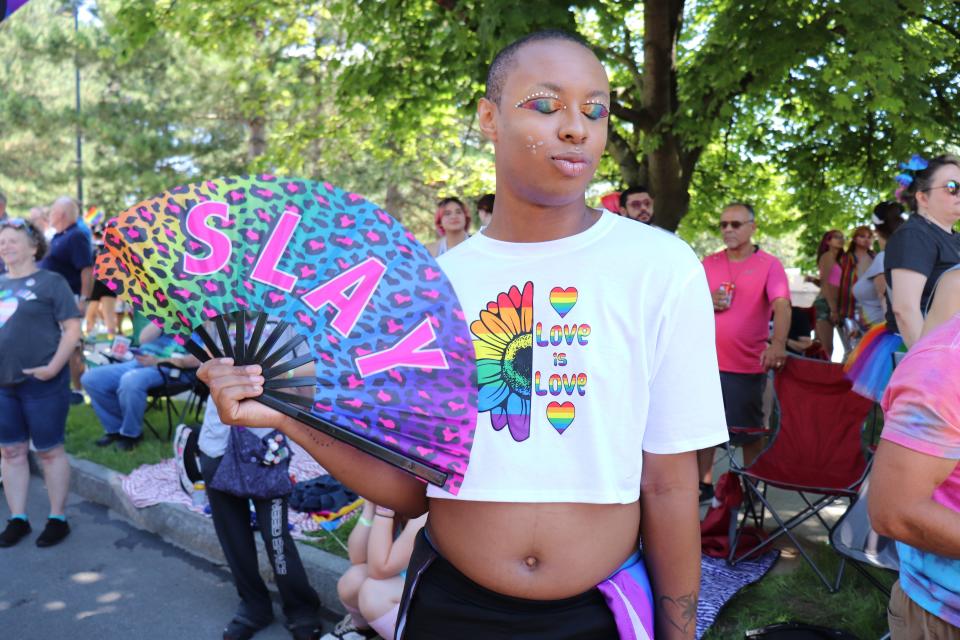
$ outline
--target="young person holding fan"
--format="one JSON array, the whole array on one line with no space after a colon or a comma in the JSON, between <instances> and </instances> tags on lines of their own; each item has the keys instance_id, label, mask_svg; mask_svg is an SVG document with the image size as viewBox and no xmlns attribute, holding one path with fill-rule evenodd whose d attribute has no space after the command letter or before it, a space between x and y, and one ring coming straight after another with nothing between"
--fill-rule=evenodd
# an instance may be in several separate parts
<instances>
[{"instance_id":1,"label":"young person holding fan","mask_svg":"<svg viewBox=\"0 0 960 640\"><path fill-rule=\"evenodd\" d=\"M489 227L440 260L466 315L477 356L479 414L470 463L458 495L450 494L256 402L265 385L259 365L235 367L231 359L211 359L200 370L225 424L275 426L306 448L333 475L370 500L409 517L431 514L412 555L397 631L397 638L491 638L507 630L525 638L691 638L695 635L700 555L696 450L726 441L715 347L712 305L702 268L690 248L670 234L586 207L584 193L605 148L610 96L606 72L585 43L563 32L539 32L507 46L493 61L477 114L481 129L495 147L497 174L495 214Z\"/></svg>"}]
</instances>

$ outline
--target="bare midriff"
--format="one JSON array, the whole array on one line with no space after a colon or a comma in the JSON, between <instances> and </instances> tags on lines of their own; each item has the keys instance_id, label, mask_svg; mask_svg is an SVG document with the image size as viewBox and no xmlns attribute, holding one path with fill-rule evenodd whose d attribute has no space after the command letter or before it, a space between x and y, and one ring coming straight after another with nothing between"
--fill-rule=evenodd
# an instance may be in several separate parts
<instances>
[{"instance_id":1,"label":"bare midriff","mask_svg":"<svg viewBox=\"0 0 960 640\"><path fill-rule=\"evenodd\" d=\"M471 580L492 591L519 598L546 600L567 598L589 590L614 572L637 547L641 511L640 504L521 503L502 503L431 499L428 526L433 543L444 557Z\"/></svg>"}]
</instances>

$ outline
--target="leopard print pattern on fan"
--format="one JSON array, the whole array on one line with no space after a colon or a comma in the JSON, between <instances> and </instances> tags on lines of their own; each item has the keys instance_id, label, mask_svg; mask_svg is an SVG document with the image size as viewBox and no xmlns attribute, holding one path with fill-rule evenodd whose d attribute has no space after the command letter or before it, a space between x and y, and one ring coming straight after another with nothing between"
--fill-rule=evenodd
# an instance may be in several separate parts
<instances>
[{"instance_id":1,"label":"leopard print pattern on fan","mask_svg":"<svg viewBox=\"0 0 960 640\"><path fill-rule=\"evenodd\" d=\"M466 470L476 421L476 359L465 318L450 284L426 249L394 218L360 196L337 189L330 184L262 175L219 179L180 187L141 203L122 213L104 236L108 251L97 265L97 277L182 343L205 320L241 309L264 312L293 324L308 340L317 364L317 382L313 412L322 418L449 473L444 489L456 494ZM371 257L387 267L370 300L346 337L329 325L339 312L330 303L314 312L302 300L302 295ZM437 338L427 348L442 349L448 368L397 367L362 378L354 361L359 357L390 348L427 318ZM203 259L211 250L186 230L186 215L198 202L221 201L229 206L229 218L209 217L206 224L230 239L231 256L217 273L197 276L184 271L184 253ZM301 217L275 269L297 278L291 292L250 278L260 252L285 212Z\"/></svg>"}]
</instances>

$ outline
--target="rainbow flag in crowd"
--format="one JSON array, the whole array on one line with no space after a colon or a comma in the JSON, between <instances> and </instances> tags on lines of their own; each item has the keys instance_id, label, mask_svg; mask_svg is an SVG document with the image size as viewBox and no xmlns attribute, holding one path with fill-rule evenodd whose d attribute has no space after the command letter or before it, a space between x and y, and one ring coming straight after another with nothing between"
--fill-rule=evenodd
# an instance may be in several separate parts
<instances>
[{"instance_id":1,"label":"rainbow flag in crowd","mask_svg":"<svg viewBox=\"0 0 960 640\"><path fill-rule=\"evenodd\" d=\"M26 4L28 0L0 0L0 21L5 19L22 6Z\"/></svg>"},{"instance_id":2,"label":"rainbow flag in crowd","mask_svg":"<svg viewBox=\"0 0 960 640\"><path fill-rule=\"evenodd\" d=\"M87 225L87 226L92 228L103 222L104 218L104 214L95 206L91 206L83 217L84 221Z\"/></svg>"}]
</instances>

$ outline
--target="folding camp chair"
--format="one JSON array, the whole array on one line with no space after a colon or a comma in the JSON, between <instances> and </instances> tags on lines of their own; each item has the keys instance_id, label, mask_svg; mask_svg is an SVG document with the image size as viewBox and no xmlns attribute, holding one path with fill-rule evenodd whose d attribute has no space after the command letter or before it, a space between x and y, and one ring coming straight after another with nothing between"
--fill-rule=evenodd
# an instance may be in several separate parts
<instances>
[{"instance_id":1,"label":"folding camp chair","mask_svg":"<svg viewBox=\"0 0 960 640\"><path fill-rule=\"evenodd\" d=\"M192 409L196 421L200 423L203 404L209 392L204 384L195 377L196 369L182 369L166 363L157 366L163 378L162 383L148 389L147 394L150 401L148 410L160 408L164 403L168 425L166 439L171 440L176 423L181 423ZM173 398L184 393L189 393L185 405L177 414L176 421L174 417ZM157 428L144 416L144 424L159 440L160 436Z\"/></svg>"},{"instance_id":2,"label":"folding camp chair","mask_svg":"<svg viewBox=\"0 0 960 640\"><path fill-rule=\"evenodd\" d=\"M779 427L772 442L747 469L730 469L743 479L747 497L761 505L761 521L768 510L778 526L772 534L744 553L736 554L737 540L748 519L749 508L744 512L728 560L733 564L766 548L782 535L788 537L831 593L838 590L844 567L843 560L835 581L832 585L803 547L792 530L814 516L830 533L831 528L819 512L842 497L855 501L869 466L862 447L861 428L874 403L851 391L851 384L844 376L842 365L791 356L773 380L780 419ZM796 492L806 506L799 513L785 520L765 496L768 485Z\"/></svg>"},{"instance_id":3,"label":"folding camp chair","mask_svg":"<svg viewBox=\"0 0 960 640\"><path fill-rule=\"evenodd\" d=\"M872 584L889 598L891 590L866 568L872 567L893 572L896 575L899 571L899 557L894 540L877 534L873 529L869 518L867 498L869 483L869 476L860 487L858 499L853 502L835 526L830 536L830 542L836 552L862 574ZM884 638L890 638L888 633Z\"/></svg>"}]
</instances>

